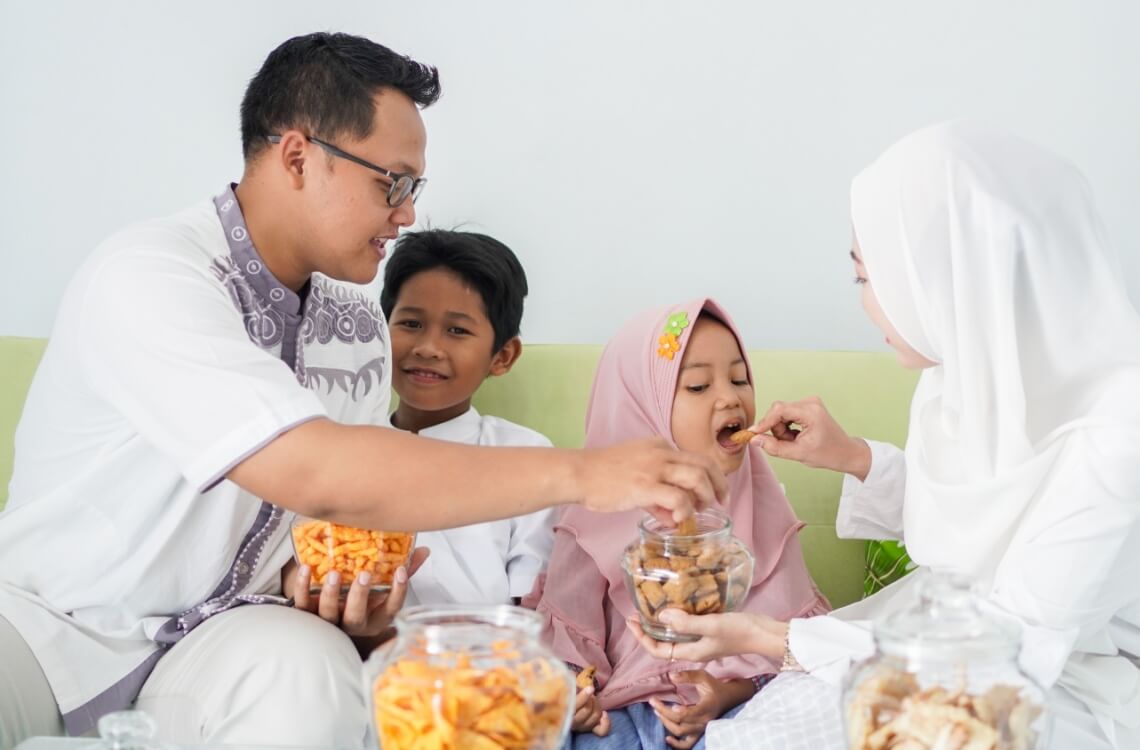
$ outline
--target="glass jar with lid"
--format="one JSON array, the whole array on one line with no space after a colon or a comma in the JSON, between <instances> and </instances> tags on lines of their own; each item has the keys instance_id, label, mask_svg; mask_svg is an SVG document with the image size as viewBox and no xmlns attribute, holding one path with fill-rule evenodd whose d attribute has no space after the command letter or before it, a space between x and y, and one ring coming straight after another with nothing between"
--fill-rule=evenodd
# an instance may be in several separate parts
<instances>
[{"instance_id":1,"label":"glass jar with lid","mask_svg":"<svg viewBox=\"0 0 1140 750\"><path fill-rule=\"evenodd\" d=\"M413 606L396 617L397 636L374 652L365 665L365 689L369 698L374 731L381 750L413 748L456 750L497 747L512 750L558 750L568 734L576 691L570 670L539 641L541 620L536 613L516 606Z\"/></svg>"},{"instance_id":2,"label":"glass jar with lid","mask_svg":"<svg viewBox=\"0 0 1140 750\"><path fill-rule=\"evenodd\" d=\"M1019 634L982 612L969 579L947 571L924 571L918 585L918 601L874 624L876 653L850 670L842 692L848 747L854 750L1031 750L1046 747L1049 722L1043 689L1018 667Z\"/></svg>"}]
</instances>

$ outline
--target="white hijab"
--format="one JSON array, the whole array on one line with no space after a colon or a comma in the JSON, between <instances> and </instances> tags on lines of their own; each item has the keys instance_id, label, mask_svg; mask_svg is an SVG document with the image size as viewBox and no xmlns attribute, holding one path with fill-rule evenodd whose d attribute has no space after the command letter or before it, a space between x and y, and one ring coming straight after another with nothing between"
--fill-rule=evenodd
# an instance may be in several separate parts
<instances>
[{"instance_id":1,"label":"white hijab","mask_svg":"<svg viewBox=\"0 0 1140 750\"><path fill-rule=\"evenodd\" d=\"M1127 296L1117 258L1110 251L1086 181L1071 164L1023 140L973 123L953 122L918 131L898 142L855 178L850 191L854 229L872 287L888 319L912 347L940 365L924 371L914 396L907 447L907 487L904 521L908 551L919 564L960 569L990 579L1020 522L1049 484L1051 467L1075 431L1100 426L1140 428L1140 319Z\"/></svg>"}]
</instances>

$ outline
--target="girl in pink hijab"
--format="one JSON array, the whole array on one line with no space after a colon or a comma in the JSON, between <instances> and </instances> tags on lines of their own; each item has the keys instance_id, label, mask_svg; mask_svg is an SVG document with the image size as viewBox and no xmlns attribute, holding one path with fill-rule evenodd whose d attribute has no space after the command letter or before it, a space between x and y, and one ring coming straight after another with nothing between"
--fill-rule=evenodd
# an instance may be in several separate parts
<instances>
[{"instance_id":1,"label":"girl in pink hijab","mask_svg":"<svg viewBox=\"0 0 1140 750\"><path fill-rule=\"evenodd\" d=\"M797 536L803 524L796 518L760 448L735 445L728 436L755 421L754 381L741 338L726 312L711 299L699 299L685 304L648 311L629 321L609 343L600 360L586 418L586 448L598 448L638 438L662 437L679 449L710 456L727 476L731 492L724 509L733 521L733 532L755 555L754 581L741 609L784 619L825 613L829 605L815 587L806 568ZM626 588L620 563L623 549L637 537L641 512L603 515L573 507L566 510L555 528L555 541L548 569L525 602L545 617L545 638L560 658L576 668L596 667L595 686L580 693L570 746L574 748L702 748L704 728L709 721L732 715L778 668L759 656L733 656L705 665L654 658L639 646L626 621L636 622L637 611Z\"/></svg>"}]
</instances>

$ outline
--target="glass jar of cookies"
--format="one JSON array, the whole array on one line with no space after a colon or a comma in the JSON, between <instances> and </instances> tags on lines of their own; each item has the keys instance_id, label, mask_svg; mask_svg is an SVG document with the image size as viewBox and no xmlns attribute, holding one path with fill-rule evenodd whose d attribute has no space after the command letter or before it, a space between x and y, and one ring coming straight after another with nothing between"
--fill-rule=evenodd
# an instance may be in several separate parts
<instances>
[{"instance_id":1,"label":"glass jar of cookies","mask_svg":"<svg viewBox=\"0 0 1140 750\"><path fill-rule=\"evenodd\" d=\"M707 509L697 513L687 524L674 527L648 515L639 525L640 538L625 549L622 561L627 586L636 606L644 632L657 640L679 642L695 640L695 636L677 633L659 620L660 613L672 608L699 615L734 611L744 600L751 586L755 559L747 548L732 536L732 522L727 514L717 509Z\"/></svg>"},{"instance_id":2,"label":"glass jar of cookies","mask_svg":"<svg viewBox=\"0 0 1140 750\"><path fill-rule=\"evenodd\" d=\"M374 731L381 750L503 748L514 750L558 750L568 734L575 696L574 683L569 669L539 642L541 620L535 612L517 607L456 605L441 607L422 606L408 609L396 616L397 637L372 653L365 666L365 688L369 698Z\"/></svg>"},{"instance_id":3,"label":"glass jar of cookies","mask_svg":"<svg viewBox=\"0 0 1140 750\"><path fill-rule=\"evenodd\" d=\"M844 686L843 703L848 747L854 750L888 748L984 748L988 750L1030 750L1046 747L1049 722L1043 689L1019 669L1017 658L1020 649L1019 634L983 613L968 578L948 572L919 571L919 597L913 605L874 624L876 654L850 670Z\"/></svg>"}]
</instances>

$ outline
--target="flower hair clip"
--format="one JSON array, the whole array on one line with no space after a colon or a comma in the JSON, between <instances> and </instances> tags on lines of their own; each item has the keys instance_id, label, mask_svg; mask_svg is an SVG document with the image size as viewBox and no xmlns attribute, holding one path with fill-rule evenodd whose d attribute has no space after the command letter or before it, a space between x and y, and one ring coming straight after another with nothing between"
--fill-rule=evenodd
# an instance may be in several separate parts
<instances>
[{"instance_id":1,"label":"flower hair clip","mask_svg":"<svg viewBox=\"0 0 1140 750\"><path fill-rule=\"evenodd\" d=\"M673 314L668 317L665 324L663 333L658 339L657 356L671 360L680 349L679 338L690 323L686 312L682 311Z\"/></svg>"}]
</instances>

